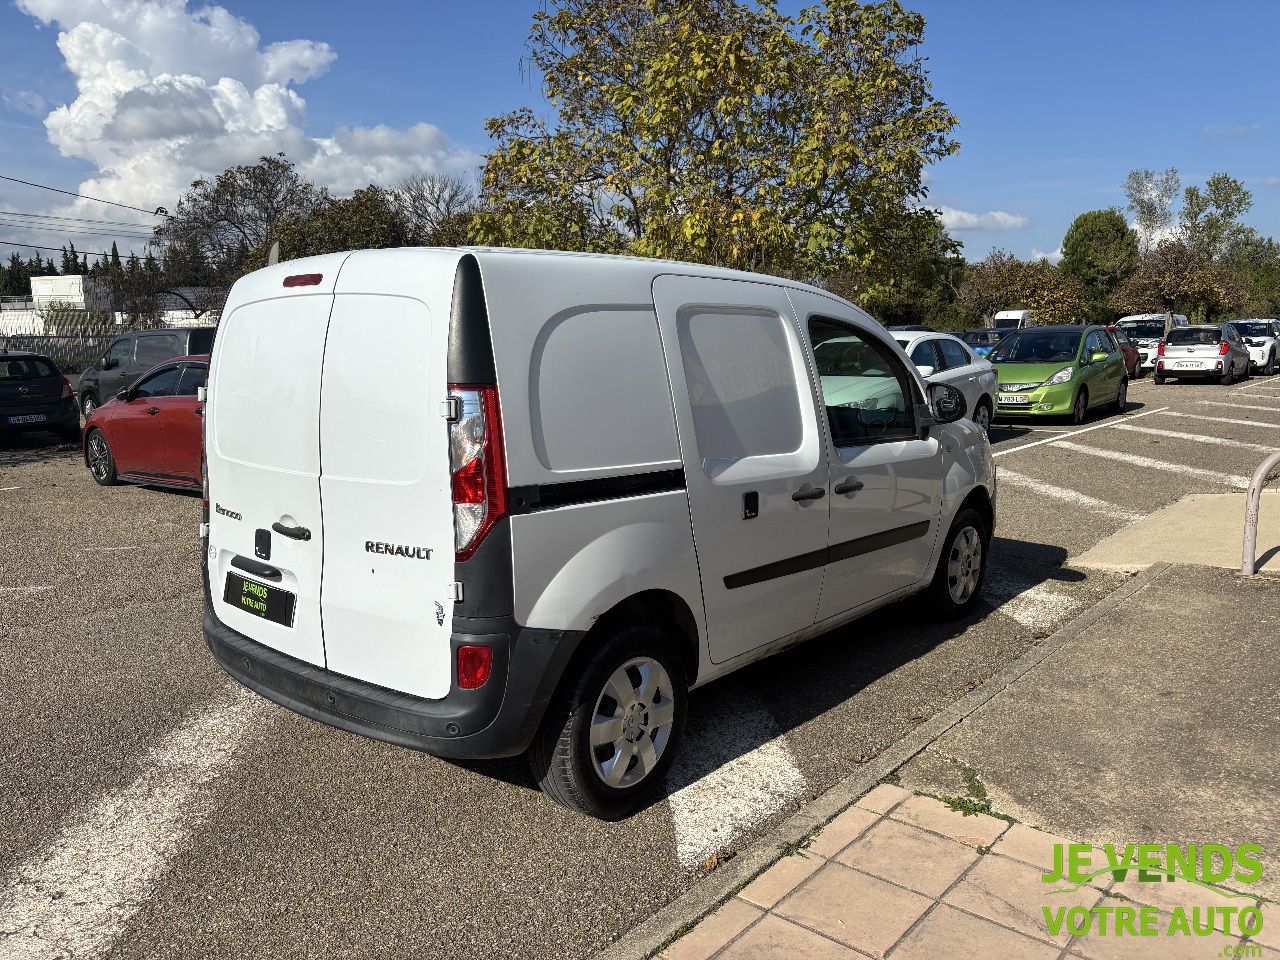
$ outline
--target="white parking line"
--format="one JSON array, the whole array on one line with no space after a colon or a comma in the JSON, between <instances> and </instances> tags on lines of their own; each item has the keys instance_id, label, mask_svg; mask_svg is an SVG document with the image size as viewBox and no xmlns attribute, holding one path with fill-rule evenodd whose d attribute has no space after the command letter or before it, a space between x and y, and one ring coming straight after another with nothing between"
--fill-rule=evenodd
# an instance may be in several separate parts
<instances>
[{"instance_id":1,"label":"white parking line","mask_svg":"<svg viewBox=\"0 0 1280 960\"><path fill-rule=\"evenodd\" d=\"M1124 430L1139 433L1185 440L1212 445L1226 446L1274 453L1275 447L1202 434L1182 433L1175 431L1121 424L1116 424L1115 429Z\"/></svg>"},{"instance_id":2,"label":"white parking line","mask_svg":"<svg viewBox=\"0 0 1280 960\"><path fill-rule=\"evenodd\" d=\"M1125 463L1134 466L1182 474L1240 489L1248 489L1250 479L1237 475L1232 475L1196 467L1149 458L1130 453L1090 447L1064 440L1059 446L1073 451Z\"/></svg>"},{"instance_id":3,"label":"white parking line","mask_svg":"<svg viewBox=\"0 0 1280 960\"><path fill-rule=\"evenodd\" d=\"M691 723L668 778L671 784L685 784L669 795L679 864L689 870L717 852L730 847L738 837L804 796L808 785L774 719L762 706L748 702L706 704L707 713L699 712L696 730Z\"/></svg>"},{"instance_id":4,"label":"white parking line","mask_svg":"<svg viewBox=\"0 0 1280 960\"><path fill-rule=\"evenodd\" d=\"M41 592L55 589L51 584L46 586L24 586L0 587L0 593L8 593L15 592L19 593L26 592Z\"/></svg>"},{"instance_id":5,"label":"white parking line","mask_svg":"<svg viewBox=\"0 0 1280 960\"><path fill-rule=\"evenodd\" d=\"M1258 389L1280 389L1280 377L1273 376L1268 378L1259 378L1239 388L1243 390Z\"/></svg>"},{"instance_id":6,"label":"white parking line","mask_svg":"<svg viewBox=\"0 0 1280 960\"><path fill-rule=\"evenodd\" d=\"M1081 601L1053 590L1048 582L1028 586L998 574L993 570L989 574L985 592L988 599L997 602L997 609L1029 630L1040 632L1050 632L1070 617L1083 605Z\"/></svg>"},{"instance_id":7,"label":"white parking line","mask_svg":"<svg viewBox=\"0 0 1280 960\"><path fill-rule=\"evenodd\" d=\"M22 488L19 486L14 486L10 487L6 487L0 488L0 492L8 492L20 489Z\"/></svg>"},{"instance_id":8,"label":"white parking line","mask_svg":"<svg viewBox=\"0 0 1280 960\"><path fill-rule=\"evenodd\" d=\"M1280 423L1269 423L1261 421L1233 419L1171 411L1165 411L1165 415L1169 416L1206 421L1221 424L1226 424L1273 429L1280 429Z\"/></svg>"},{"instance_id":9,"label":"white parking line","mask_svg":"<svg viewBox=\"0 0 1280 960\"><path fill-rule=\"evenodd\" d=\"M1055 486L1025 475L1000 467L997 474L999 484L1008 484L1033 491L1047 497L1080 506L1126 522L1140 519L1146 514L1128 510L1119 506L1070 489Z\"/></svg>"},{"instance_id":10,"label":"white parking line","mask_svg":"<svg viewBox=\"0 0 1280 960\"><path fill-rule=\"evenodd\" d=\"M1067 438L1096 430L1109 428L1114 426L1116 422L1126 422L1165 411L1169 407L1163 407L1158 409L1126 416L1123 421L1107 422L1084 428L1065 434L1059 437L1052 437L1010 448L1006 448L992 452L995 457L1049 443L1060 443Z\"/></svg>"},{"instance_id":11,"label":"white parking line","mask_svg":"<svg viewBox=\"0 0 1280 960\"><path fill-rule=\"evenodd\" d=\"M2 953L6 960L47 960L98 957L109 950L209 808L202 791L229 763L266 702L237 687L218 703L165 738L151 756L147 770L130 785L111 794L66 828L43 850L19 864L0 887L0 930L5 934Z\"/></svg>"},{"instance_id":12,"label":"white parking line","mask_svg":"<svg viewBox=\"0 0 1280 960\"><path fill-rule=\"evenodd\" d=\"M1221 401L1202 400L1197 402L1202 405L1208 405L1242 409L1263 411L1280 414L1280 407L1274 407L1250 405Z\"/></svg>"}]
</instances>

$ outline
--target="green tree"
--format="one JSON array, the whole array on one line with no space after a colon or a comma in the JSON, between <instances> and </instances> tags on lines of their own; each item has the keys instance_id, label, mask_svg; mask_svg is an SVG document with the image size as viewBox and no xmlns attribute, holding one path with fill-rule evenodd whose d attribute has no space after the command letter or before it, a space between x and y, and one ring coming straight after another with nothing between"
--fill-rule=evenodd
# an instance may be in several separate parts
<instances>
[{"instance_id":1,"label":"green tree","mask_svg":"<svg viewBox=\"0 0 1280 960\"><path fill-rule=\"evenodd\" d=\"M1180 231L1185 241L1201 259L1210 261L1219 259L1231 245L1243 241L1251 232L1249 228L1240 223L1240 217L1252 207L1252 195L1242 183L1225 173L1215 173L1207 180L1204 191L1192 184L1185 189L1179 220Z\"/></svg>"},{"instance_id":2,"label":"green tree","mask_svg":"<svg viewBox=\"0 0 1280 960\"><path fill-rule=\"evenodd\" d=\"M1181 181L1176 167L1158 174L1148 169L1131 170L1122 186L1128 200L1128 209L1135 214L1137 229L1144 252L1152 250L1173 222L1172 203L1178 192Z\"/></svg>"},{"instance_id":3,"label":"green tree","mask_svg":"<svg viewBox=\"0 0 1280 960\"><path fill-rule=\"evenodd\" d=\"M1205 261L1195 247L1181 239L1166 239L1144 257L1137 271L1118 287L1110 299L1111 306L1126 313L1155 312L1183 312L1196 323L1225 319L1250 299L1251 285L1246 274L1226 263Z\"/></svg>"},{"instance_id":4,"label":"green tree","mask_svg":"<svg viewBox=\"0 0 1280 960\"><path fill-rule=\"evenodd\" d=\"M1115 310L1108 305L1108 299L1117 286L1137 269L1139 254L1137 233L1128 226L1120 210L1112 208L1083 213L1073 221L1063 240L1063 258L1057 267L1065 274L1076 277L1083 283L1088 301L1088 320L1095 323L1109 323L1116 318Z\"/></svg>"},{"instance_id":5,"label":"green tree","mask_svg":"<svg viewBox=\"0 0 1280 960\"><path fill-rule=\"evenodd\" d=\"M390 192L392 201L408 235L408 242L413 245L432 246L456 246L469 244L473 218L477 210L477 198L471 185L460 176L443 174L418 174L404 179Z\"/></svg>"},{"instance_id":6,"label":"green tree","mask_svg":"<svg viewBox=\"0 0 1280 960\"><path fill-rule=\"evenodd\" d=\"M556 0L534 16L527 57L557 115L552 123L526 108L485 122L494 146L485 163L477 235L481 243L629 252L818 278L842 268L872 272L884 258L883 227L906 214L926 192L920 177L925 164L955 151L955 115L933 97L919 48L925 20L893 0L872 4L834 0L785 17L771 0Z\"/></svg>"},{"instance_id":7,"label":"green tree","mask_svg":"<svg viewBox=\"0 0 1280 960\"><path fill-rule=\"evenodd\" d=\"M958 302L965 311L982 325L989 325L998 310L1031 309L1036 325L1078 324L1088 320L1088 296L1083 283L1076 277L1062 272L1045 260L1025 263L1007 251L993 250L984 260L969 267L959 290Z\"/></svg>"},{"instance_id":8,"label":"green tree","mask_svg":"<svg viewBox=\"0 0 1280 960\"><path fill-rule=\"evenodd\" d=\"M276 236L280 243L280 260L286 260L346 250L396 247L409 245L409 231L401 217L391 193L371 184L347 199L327 198L318 211L310 215L301 215L285 220L277 227ZM261 245L251 252L245 263L245 269L256 269L266 264L269 245Z\"/></svg>"}]
</instances>

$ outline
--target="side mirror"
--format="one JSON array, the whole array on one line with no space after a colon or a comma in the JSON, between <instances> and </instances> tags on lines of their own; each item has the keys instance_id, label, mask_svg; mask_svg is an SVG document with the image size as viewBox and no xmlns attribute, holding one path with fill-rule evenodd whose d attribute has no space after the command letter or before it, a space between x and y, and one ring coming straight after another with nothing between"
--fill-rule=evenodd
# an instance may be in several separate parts
<instances>
[{"instance_id":1,"label":"side mirror","mask_svg":"<svg viewBox=\"0 0 1280 960\"><path fill-rule=\"evenodd\" d=\"M917 365L916 368L922 378L927 379L932 376L933 376L936 371L934 367L929 365Z\"/></svg>"},{"instance_id":2,"label":"side mirror","mask_svg":"<svg viewBox=\"0 0 1280 960\"><path fill-rule=\"evenodd\" d=\"M961 391L945 383L933 383L928 386L928 395L929 405L934 421L940 424L945 424L957 421L964 417L968 411L965 397Z\"/></svg>"},{"instance_id":3,"label":"side mirror","mask_svg":"<svg viewBox=\"0 0 1280 960\"><path fill-rule=\"evenodd\" d=\"M1088 362L1091 364L1104 362L1108 359L1110 355L1104 352L1095 352L1090 357Z\"/></svg>"},{"instance_id":4,"label":"side mirror","mask_svg":"<svg viewBox=\"0 0 1280 960\"><path fill-rule=\"evenodd\" d=\"M123 387L116 393L116 399L128 403L131 399L130 391L128 387Z\"/></svg>"},{"instance_id":5,"label":"side mirror","mask_svg":"<svg viewBox=\"0 0 1280 960\"><path fill-rule=\"evenodd\" d=\"M101 369L106 370L114 369L117 365L116 361L105 358L101 361Z\"/></svg>"}]
</instances>

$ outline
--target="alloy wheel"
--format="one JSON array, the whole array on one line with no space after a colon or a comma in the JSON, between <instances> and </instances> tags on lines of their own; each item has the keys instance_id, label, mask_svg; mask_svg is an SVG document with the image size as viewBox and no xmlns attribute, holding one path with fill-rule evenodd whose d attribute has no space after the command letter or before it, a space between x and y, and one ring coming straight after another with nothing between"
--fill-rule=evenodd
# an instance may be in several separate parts
<instances>
[{"instance_id":1,"label":"alloy wheel","mask_svg":"<svg viewBox=\"0 0 1280 960\"><path fill-rule=\"evenodd\" d=\"M615 670L606 682L593 710L589 737L593 767L602 782L612 788L628 788L643 780L654 770L668 745L675 716L672 682L665 668L657 660L641 656L629 660Z\"/></svg>"},{"instance_id":2,"label":"alloy wheel","mask_svg":"<svg viewBox=\"0 0 1280 960\"><path fill-rule=\"evenodd\" d=\"M109 449L106 441L100 432L95 431L90 438L88 444L88 453L89 467L95 478L102 482L109 474Z\"/></svg>"},{"instance_id":3,"label":"alloy wheel","mask_svg":"<svg viewBox=\"0 0 1280 960\"><path fill-rule=\"evenodd\" d=\"M86 395L82 401L82 411L86 420L89 418L96 409L98 405L92 395Z\"/></svg>"},{"instance_id":4,"label":"alloy wheel","mask_svg":"<svg viewBox=\"0 0 1280 960\"><path fill-rule=\"evenodd\" d=\"M982 539L977 529L972 526L965 526L958 531L950 547L947 572L947 584L951 599L957 605L961 605L968 601L977 589L981 578L983 557Z\"/></svg>"}]
</instances>

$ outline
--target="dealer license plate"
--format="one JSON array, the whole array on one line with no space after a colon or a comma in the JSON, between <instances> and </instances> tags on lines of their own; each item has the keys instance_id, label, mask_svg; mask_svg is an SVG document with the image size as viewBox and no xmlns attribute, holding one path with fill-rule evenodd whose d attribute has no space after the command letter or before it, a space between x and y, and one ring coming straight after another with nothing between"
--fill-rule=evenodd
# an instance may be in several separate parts
<instances>
[{"instance_id":1,"label":"dealer license plate","mask_svg":"<svg viewBox=\"0 0 1280 960\"><path fill-rule=\"evenodd\" d=\"M293 593L252 580L235 573L228 573L223 598L225 602L249 614L289 627L293 626L296 597Z\"/></svg>"},{"instance_id":2,"label":"dealer license plate","mask_svg":"<svg viewBox=\"0 0 1280 960\"><path fill-rule=\"evenodd\" d=\"M47 414L32 414L26 415L9 416L6 421L11 425L29 423L38 423L45 422L47 418Z\"/></svg>"},{"instance_id":3,"label":"dealer license plate","mask_svg":"<svg viewBox=\"0 0 1280 960\"><path fill-rule=\"evenodd\" d=\"M1009 405L1025 405L1030 403L1030 396L1015 394L1000 394L998 398L998 403Z\"/></svg>"}]
</instances>

